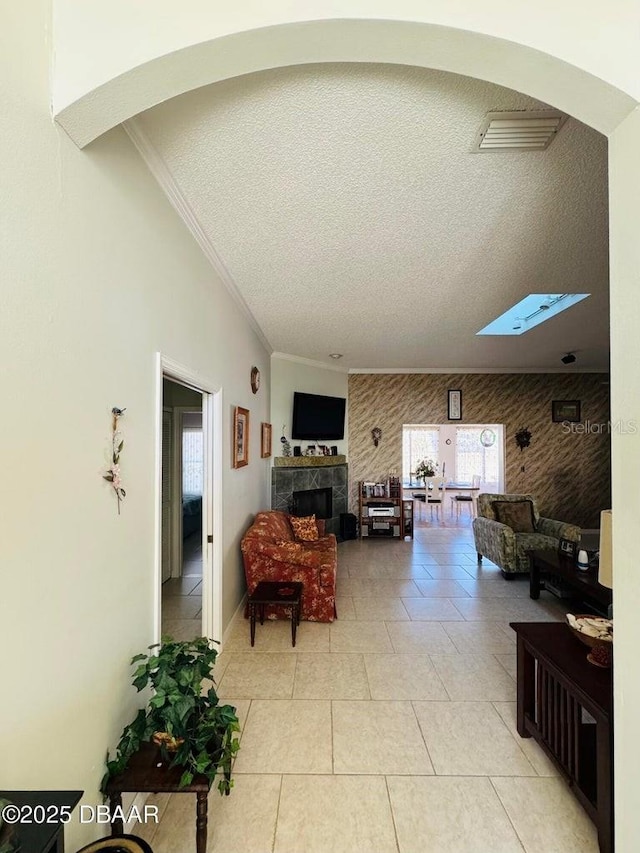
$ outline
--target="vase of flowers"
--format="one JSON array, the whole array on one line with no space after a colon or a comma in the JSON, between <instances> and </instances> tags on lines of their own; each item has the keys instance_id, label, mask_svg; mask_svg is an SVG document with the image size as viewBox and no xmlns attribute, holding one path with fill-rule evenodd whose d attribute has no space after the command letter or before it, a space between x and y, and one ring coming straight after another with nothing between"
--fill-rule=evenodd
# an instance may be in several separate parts
<instances>
[{"instance_id":1,"label":"vase of flowers","mask_svg":"<svg viewBox=\"0 0 640 853\"><path fill-rule=\"evenodd\" d=\"M417 478L424 480L436 476L439 463L429 458L425 458L416 466L415 473Z\"/></svg>"}]
</instances>

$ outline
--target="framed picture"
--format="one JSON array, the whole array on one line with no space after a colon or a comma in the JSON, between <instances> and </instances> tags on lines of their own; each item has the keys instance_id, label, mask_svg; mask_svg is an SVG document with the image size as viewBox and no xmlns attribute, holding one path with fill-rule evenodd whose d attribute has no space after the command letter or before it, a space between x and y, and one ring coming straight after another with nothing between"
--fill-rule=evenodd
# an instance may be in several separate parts
<instances>
[{"instance_id":1,"label":"framed picture","mask_svg":"<svg viewBox=\"0 0 640 853\"><path fill-rule=\"evenodd\" d=\"M238 468L247 465L249 460L249 411L243 407L236 406L234 411L233 434L233 467Z\"/></svg>"},{"instance_id":2,"label":"framed picture","mask_svg":"<svg viewBox=\"0 0 640 853\"><path fill-rule=\"evenodd\" d=\"M576 555L576 550L577 546L575 542L561 538L559 542L559 546L558 551L560 556L564 556L573 559Z\"/></svg>"},{"instance_id":3,"label":"framed picture","mask_svg":"<svg viewBox=\"0 0 640 853\"><path fill-rule=\"evenodd\" d=\"M272 454L272 424L262 422L261 427L261 458L269 458Z\"/></svg>"},{"instance_id":4,"label":"framed picture","mask_svg":"<svg viewBox=\"0 0 640 853\"><path fill-rule=\"evenodd\" d=\"M579 422L581 413L581 405L580 401L574 400L568 400L558 401L552 401L552 422Z\"/></svg>"},{"instance_id":5,"label":"framed picture","mask_svg":"<svg viewBox=\"0 0 640 853\"><path fill-rule=\"evenodd\" d=\"M449 420L462 420L462 394L461 390L448 390L448 414L447 416Z\"/></svg>"}]
</instances>

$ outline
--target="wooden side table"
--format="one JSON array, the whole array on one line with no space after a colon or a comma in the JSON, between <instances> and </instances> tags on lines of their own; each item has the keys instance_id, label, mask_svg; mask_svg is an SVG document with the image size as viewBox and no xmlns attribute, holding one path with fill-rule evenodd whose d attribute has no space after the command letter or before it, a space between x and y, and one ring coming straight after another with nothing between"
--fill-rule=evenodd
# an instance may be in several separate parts
<instances>
[{"instance_id":1,"label":"wooden side table","mask_svg":"<svg viewBox=\"0 0 640 853\"><path fill-rule=\"evenodd\" d=\"M510 623L517 635L517 730L521 737L534 737L567 780L573 792L596 825L601 853L614 853L613 800L613 717L612 670L595 667L586 660L586 647L572 635L568 627L561 623Z\"/></svg>"},{"instance_id":2,"label":"wooden side table","mask_svg":"<svg viewBox=\"0 0 640 853\"><path fill-rule=\"evenodd\" d=\"M251 646L254 647L255 635L256 612L259 608L260 616L260 625L264 623L265 605L276 605L289 607L291 611L292 644L295 648L296 640L296 629L300 622L301 600L303 589L303 583L290 581L277 582L271 581L260 581L248 598Z\"/></svg>"},{"instance_id":3,"label":"wooden side table","mask_svg":"<svg viewBox=\"0 0 640 853\"><path fill-rule=\"evenodd\" d=\"M207 776L197 773L190 784L179 788L179 782L184 770L182 767L170 767L167 761L159 764L162 760L157 745L150 743L143 743L140 748L131 758L125 770L107 782L106 791L109 797L111 813L118 807L122 807L122 792L135 793L139 792L160 793L195 793L197 798L196 807L196 853L206 853L208 797L210 786ZM123 834L123 822L116 818L112 823L112 835ZM225 770L225 778L230 779L231 771L230 767Z\"/></svg>"}]
</instances>

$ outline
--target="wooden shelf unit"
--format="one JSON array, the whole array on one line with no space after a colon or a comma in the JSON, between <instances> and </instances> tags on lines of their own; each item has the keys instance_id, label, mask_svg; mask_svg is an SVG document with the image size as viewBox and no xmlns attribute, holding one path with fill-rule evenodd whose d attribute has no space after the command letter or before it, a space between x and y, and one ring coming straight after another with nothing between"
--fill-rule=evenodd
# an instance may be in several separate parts
<instances>
[{"instance_id":1,"label":"wooden shelf unit","mask_svg":"<svg viewBox=\"0 0 640 853\"><path fill-rule=\"evenodd\" d=\"M400 480L396 478L391 478L384 483L365 481L359 482L359 538L390 538L402 540L406 537L413 538L413 501L404 499L402 495L402 488ZM369 511L370 507L386 508L392 511L394 515L370 515Z\"/></svg>"}]
</instances>

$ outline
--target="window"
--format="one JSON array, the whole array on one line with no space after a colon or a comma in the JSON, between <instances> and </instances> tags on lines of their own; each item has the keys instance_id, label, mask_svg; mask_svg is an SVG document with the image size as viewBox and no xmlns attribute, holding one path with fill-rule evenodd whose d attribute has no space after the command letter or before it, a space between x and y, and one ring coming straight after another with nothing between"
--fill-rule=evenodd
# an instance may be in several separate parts
<instances>
[{"instance_id":1,"label":"window","mask_svg":"<svg viewBox=\"0 0 640 853\"><path fill-rule=\"evenodd\" d=\"M203 491L203 433L201 428L192 428L184 425L182 436L182 486L183 494L189 494L202 495Z\"/></svg>"},{"instance_id":2,"label":"window","mask_svg":"<svg viewBox=\"0 0 640 853\"><path fill-rule=\"evenodd\" d=\"M456 427L456 459L455 464L456 480L460 482L470 482L474 475L479 475L484 489L488 491L499 492L500 474L499 470L500 460L500 427L483 425L471 427ZM491 446L486 446L481 440L482 433L493 433L495 439Z\"/></svg>"},{"instance_id":3,"label":"window","mask_svg":"<svg viewBox=\"0 0 640 853\"><path fill-rule=\"evenodd\" d=\"M425 458L429 458L439 462L439 427L424 425L403 425L403 482L409 485L419 485L414 479L413 474L418 463Z\"/></svg>"}]
</instances>

